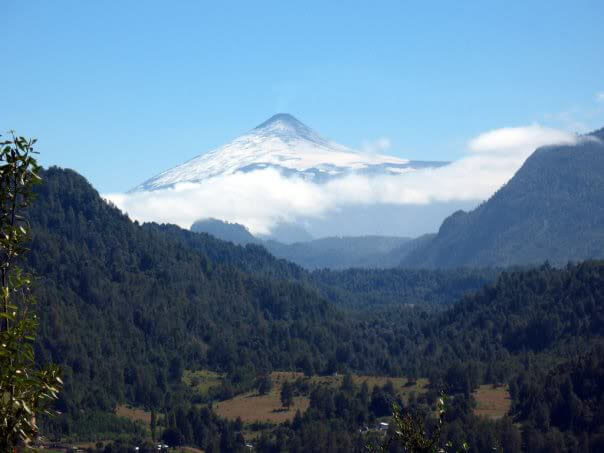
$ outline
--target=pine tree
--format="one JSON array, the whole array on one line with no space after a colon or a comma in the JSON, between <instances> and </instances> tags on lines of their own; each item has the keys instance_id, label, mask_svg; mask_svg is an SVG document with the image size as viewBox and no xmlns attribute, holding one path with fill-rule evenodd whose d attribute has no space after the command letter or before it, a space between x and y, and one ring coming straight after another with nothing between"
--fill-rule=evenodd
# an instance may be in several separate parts
<instances>
[{"instance_id":1,"label":"pine tree","mask_svg":"<svg viewBox=\"0 0 604 453\"><path fill-rule=\"evenodd\" d=\"M156 430L157 426L156 413L154 409L151 410L150 426L151 436L153 441L155 442L156 438Z\"/></svg>"},{"instance_id":2,"label":"pine tree","mask_svg":"<svg viewBox=\"0 0 604 453\"><path fill-rule=\"evenodd\" d=\"M280 395L281 397L282 406L288 409L293 403L293 390L292 386L289 381L285 381L282 386Z\"/></svg>"}]
</instances>

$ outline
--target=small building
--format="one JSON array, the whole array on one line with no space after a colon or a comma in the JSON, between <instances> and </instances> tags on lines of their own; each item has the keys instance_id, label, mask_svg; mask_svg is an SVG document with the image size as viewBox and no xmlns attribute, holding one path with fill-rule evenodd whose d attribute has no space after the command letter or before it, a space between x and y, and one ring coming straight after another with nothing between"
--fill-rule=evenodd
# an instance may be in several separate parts
<instances>
[{"instance_id":1,"label":"small building","mask_svg":"<svg viewBox=\"0 0 604 453\"><path fill-rule=\"evenodd\" d=\"M378 426L378 429L381 431L387 431L389 426L389 423L384 422L380 422Z\"/></svg>"}]
</instances>

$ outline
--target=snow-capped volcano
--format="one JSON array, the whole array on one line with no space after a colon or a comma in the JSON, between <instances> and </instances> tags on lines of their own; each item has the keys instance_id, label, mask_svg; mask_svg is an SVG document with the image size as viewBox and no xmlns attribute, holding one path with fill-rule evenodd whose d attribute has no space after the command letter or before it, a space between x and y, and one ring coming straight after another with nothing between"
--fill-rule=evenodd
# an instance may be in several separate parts
<instances>
[{"instance_id":1,"label":"snow-capped volcano","mask_svg":"<svg viewBox=\"0 0 604 453\"><path fill-rule=\"evenodd\" d=\"M249 172L269 167L276 169L286 176L298 176L320 183L339 176L353 173L372 174L401 174L420 168L443 166L446 162L411 161L392 156L362 153L325 139L291 115L286 113L280 113L275 115L249 132L218 148L194 158L178 166L163 172L136 187L132 191L150 191L172 187L178 183L197 183L209 178L241 172Z\"/></svg>"}]
</instances>

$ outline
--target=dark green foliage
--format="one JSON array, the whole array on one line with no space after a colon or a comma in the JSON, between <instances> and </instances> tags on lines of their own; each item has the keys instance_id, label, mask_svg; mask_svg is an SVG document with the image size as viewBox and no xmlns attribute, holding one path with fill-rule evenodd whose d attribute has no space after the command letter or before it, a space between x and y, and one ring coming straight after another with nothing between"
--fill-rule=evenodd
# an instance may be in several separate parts
<instances>
[{"instance_id":1,"label":"dark green foliage","mask_svg":"<svg viewBox=\"0 0 604 453\"><path fill-rule=\"evenodd\" d=\"M557 265L570 261L604 257L604 143L601 130L583 138L576 146L556 146L540 148L528 159L512 179L485 203L469 213L459 211L444 221L436 237L425 245L416 249L402 261L405 267L446 268L464 266L506 266L516 264L537 264L547 260Z\"/></svg>"},{"instance_id":2,"label":"dark green foliage","mask_svg":"<svg viewBox=\"0 0 604 453\"><path fill-rule=\"evenodd\" d=\"M164 430L161 437L161 440L168 445L172 447L179 446L183 445L184 441L184 437L178 428L173 428L171 427Z\"/></svg>"},{"instance_id":3,"label":"dark green foliage","mask_svg":"<svg viewBox=\"0 0 604 453\"><path fill-rule=\"evenodd\" d=\"M260 395L264 395L269 394L273 386L272 381L269 374L265 374L261 376L260 376L257 383L257 388L258 392Z\"/></svg>"},{"instance_id":4,"label":"dark green foliage","mask_svg":"<svg viewBox=\"0 0 604 453\"><path fill-rule=\"evenodd\" d=\"M52 439L65 438L77 440L94 440L99 439L104 440L118 436L135 437L140 437L144 436L145 430L141 425L123 417L119 417L110 412L94 410L88 410L78 414L77 419L73 420L67 417L57 417L46 420L43 424L43 433L47 438Z\"/></svg>"},{"instance_id":5,"label":"dark green foliage","mask_svg":"<svg viewBox=\"0 0 604 453\"><path fill-rule=\"evenodd\" d=\"M539 352L552 349L573 351L573 342L579 340L577 346L585 347L587 339L604 336L604 261L592 261L557 269L545 265L533 270L521 272L503 273L495 284L455 305L450 311L441 315L434 328L439 331L439 337L465 343L463 354L459 354L460 358L472 357L483 360L505 353L517 354L527 351Z\"/></svg>"},{"instance_id":6,"label":"dark green foliage","mask_svg":"<svg viewBox=\"0 0 604 453\"><path fill-rule=\"evenodd\" d=\"M446 305L457 301L466 294L477 291L489 283L493 282L500 273L500 269L464 269L427 271L423 270L391 269L376 270L372 269L351 269L342 271L334 271L326 270L316 271L311 274L311 283L319 289L323 295L335 304L344 308L368 309L387 308L391 306L412 305Z\"/></svg>"},{"instance_id":7,"label":"dark green foliage","mask_svg":"<svg viewBox=\"0 0 604 453\"><path fill-rule=\"evenodd\" d=\"M285 381L282 385L281 389L280 398L283 407L288 408L293 404L294 390L292 385L289 381Z\"/></svg>"},{"instance_id":8,"label":"dark green foliage","mask_svg":"<svg viewBox=\"0 0 604 453\"><path fill-rule=\"evenodd\" d=\"M350 373L346 373L343 377L342 383L340 389L345 392L352 393L355 391L355 387L353 379L351 374Z\"/></svg>"},{"instance_id":9,"label":"dark green foliage","mask_svg":"<svg viewBox=\"0 0 604 453\"><path fill-rule=\"evenodd\" d=\"M560 432L563 440L556 448L565 451L598 451L602 439L601 434L604 430L604 348L599 346L592 351L558 366L546 373L542 370L525 371L515 379L515 396L512 410L517 419L527 425L528 429L525 433L526 440L537 447L532 451L547 451L554 432Z\"/></svg>"}]
</instances>

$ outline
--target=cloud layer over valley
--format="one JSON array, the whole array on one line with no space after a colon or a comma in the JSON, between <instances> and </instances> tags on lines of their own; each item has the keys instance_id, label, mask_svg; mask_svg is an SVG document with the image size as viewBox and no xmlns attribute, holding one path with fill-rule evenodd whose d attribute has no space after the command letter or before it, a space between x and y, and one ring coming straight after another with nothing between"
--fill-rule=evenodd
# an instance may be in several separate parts
<instances>
[{"instance_id":1,"label":"cloud layer over valley","mask_svg":"<svg viewBox=\"0 0 604 453\"><path fill-rule=\"evenodd\" d=\"M511 178L524 161L537 147L552 144L574 144L580 139L574 134L537 125L492 130L479 135L468 142L464 157L448 165L437 168L417 169L401 175L383 175L379 176L352 174L333 179L323 183L316 183L297 176L285 176L275 169L267 168L214 177L198 183L182 183L166 189L120 194L103 195L135 220L177 224L188 229L195 220L211 217L244 224L255 234L268 234L277 224L303 222L309 219L324 219L354 207L362 208L374 205L389 205L389 210L411 206L448 205L451 209L486 199ZM359 225L359 231L347 229L345 235L355 231L357 235L385 233L379 224L389 220L385 218L375 218L375 228ZM402 230L398 235L415 235L432 231ZM375 150L390 146L385 140L368 146ZM430 220L431 230L435 231L441 219ZM343 234L334 230L331 234ZM443 212L441 217L451 213Z\"/></svg>"}]
</instances>

